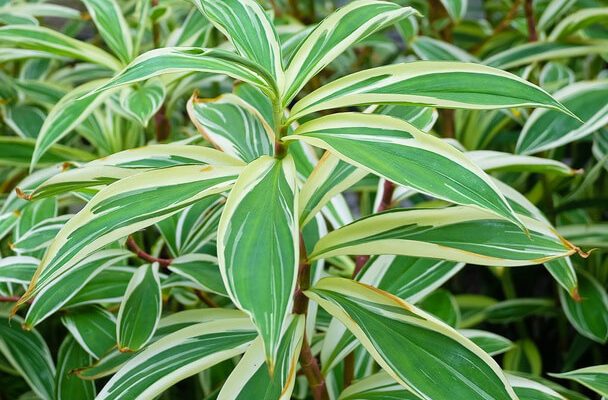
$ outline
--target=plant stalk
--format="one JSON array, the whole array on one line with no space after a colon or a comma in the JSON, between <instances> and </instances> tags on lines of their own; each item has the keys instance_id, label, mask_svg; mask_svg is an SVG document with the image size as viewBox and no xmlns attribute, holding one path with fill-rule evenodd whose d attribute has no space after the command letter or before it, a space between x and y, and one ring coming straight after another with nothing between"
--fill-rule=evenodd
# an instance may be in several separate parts
<instances>
[{"instance_id":1,"label":"plant stalk","mask_svg":"<svg viewBox=\"0 0 608 400\"><path fill-rule=\"evenodd\" d=\"M157 262L161 267L166 268L171 264L173 260L171 259L158 258L151 255L139 247L132 236L129 236L126 242L127 248L131 251L138 257L143 260L152 263Z\"/></svg>"}]
</instances>

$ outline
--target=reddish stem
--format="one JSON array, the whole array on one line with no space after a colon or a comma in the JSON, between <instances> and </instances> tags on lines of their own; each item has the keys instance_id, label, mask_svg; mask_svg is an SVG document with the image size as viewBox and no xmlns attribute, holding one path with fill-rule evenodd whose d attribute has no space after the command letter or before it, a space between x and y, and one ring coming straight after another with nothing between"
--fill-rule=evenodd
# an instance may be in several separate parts
<instances>
[{"instance_id":1,"label":"reddish stem","mask_svg":"<svg viewBox=\"0 0 608 400\"><path fill-rule=\"evenodd\" d=\"M526 0L524 4L524 9L526 17L527 24L528 30L528 38L529 42L534 42L538 40L538 34L537 34L532 0Z\"/></svg>"},{"instance_id":2,"label":"reddish stem","mask_svg":"<svg viewBox=\"0 0 608 400\"><path fill-rule=\"evenodd\" d=\"M157 262L161 267L166 268L171 264L173 260L171 259L158 258L151 255L139 247L135 241L132 236L129 236L126 242L127 248L135 254L141 259L148 262L152 263Z\"/></svg>"}]
</instances>

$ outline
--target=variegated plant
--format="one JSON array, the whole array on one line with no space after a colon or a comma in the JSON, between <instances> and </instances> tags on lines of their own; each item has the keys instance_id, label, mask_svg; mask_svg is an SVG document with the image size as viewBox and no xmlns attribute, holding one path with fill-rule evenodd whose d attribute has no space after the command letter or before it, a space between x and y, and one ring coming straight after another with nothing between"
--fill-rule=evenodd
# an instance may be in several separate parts
<instances>
[{"instance_id":1,"label":"variegated plant","mask_svg":"<svg viewBox=\"0 0 608 400\"><path fill-rule=\"evenodd\" d=\"M515 0L494 25L471 20L468 1L417 2L420 9L386 0L354 0L336 9L321 2L260 2L253 0L131 1L83 0L83 12L62 5L0 0L0 99L5 126L16 134L0 136L0 159L7 173L2 189L12 190L0 208L0 239L7 237L0 261L0 295L10 306L0 327L0 370L20 375L38 399L152 399L156 398L279 399L446 399L487 400L578 399L580 395L539 376L538 351L521 318L556 313L551 298L517 298L509 267L526 266L540 277L553 276L566 320L583 336L600 343L608 341L608 299L605 249L608 229L583 208L578 215L559 212L606 180L608 104L605 57L608 53L607 11L554 0L543 9ZM442 286L467 266L466 274L489 273L503 283L504 301L482 296L483 290L456 297ZM586 175L554 157L555 149L578 141L595 133L592 168ZM552 376L572 380L608 397L608 371L605 365L585 366ZM556 59L586 56L603 71L582 78ZM41 335L54 320L65 326L55 358ZM487 330L491 324L516 324L517 342ZM574 269L589 254L579 248L601 247L591 272ZM88 41L72 37L91 19L98 36ZM45 16L73 21L61 30L41 25ZM572 191L557 200L552 192L566 186ZM519 31L508 26L527 22L527 37ZM579 366L578 358L567 358L564 366ZM573 352L585 352L590 345L579 344ZM505 48L505 41L528 42ZM500 142L497 135L519 133ZM564 7L578 10L564 18ZM505 353L501 366L493 357Z\"/></svg>"}]
</instances>

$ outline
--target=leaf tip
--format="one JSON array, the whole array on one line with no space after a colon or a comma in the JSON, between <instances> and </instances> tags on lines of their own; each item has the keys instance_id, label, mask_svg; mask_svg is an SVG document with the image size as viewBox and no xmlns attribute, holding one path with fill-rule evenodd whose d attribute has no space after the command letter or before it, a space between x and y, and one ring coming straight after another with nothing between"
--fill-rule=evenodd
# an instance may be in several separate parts
<instances>
[{"instance_id":1,"label":"leaf tip","mask_svg":"<svg viewBox=\"0 0 608 400\"><path fill-rule=\"evenodd\" d=\"M30 194L26 194L23 190L18 187L16 187L15 190L16 196L24 200L29 201L32 199L32 195Z\"/></svg>"}]
</instances>

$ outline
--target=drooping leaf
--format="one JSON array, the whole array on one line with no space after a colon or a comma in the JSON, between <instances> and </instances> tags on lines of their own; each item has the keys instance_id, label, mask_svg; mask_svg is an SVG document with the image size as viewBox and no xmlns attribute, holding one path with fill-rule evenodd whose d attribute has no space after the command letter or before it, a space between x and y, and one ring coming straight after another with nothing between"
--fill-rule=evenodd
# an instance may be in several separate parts
<instances>
[{"instance_id":1,"label":"drooping leaf","mask_svg":"<svg viewBox=\"0 0 608 400\"><path fill-rule=\"evenodd\" d=\"M84 380L72 374L72 370L88 365L92 362L92 358L78 343L72 336L68 335L64 340L59 349L57 365L57 372L55 378L55 400L70 400L78 398L84 400L93 400L95 396L96 391L94 382Z\"/></svg>"},{"instance_id":2,"label":"drooping leaf","mask_svg":"<svg viewBox=\"0 0 608 400\"><path fill-rule=\"evenodd\" d=\"M36 224L24 233L13 243L10 246L13 251L19 254L30 253L45 248L53 239L68 219L69 219L74 215L68 214L60 216L46 219Z\"/></svg>"},{"instance_id":3,"label":"drooping leaf","mask_svg":"<svg viewBox=\"0 0 608 400\"><path fill-rule=\"evenodd\" d=\"M235 304L241 309L250 314L263 339L266 357L270 369L273 369L281 334L291 303L297 275L299 248L297 214L297 198L295 169L291 155L279 160L265 156L249 164L241 174L228 198L219 224L217 244L220 269L228 293ZM259 296L267 292L270 296Z\"/></svg>"},{"instance_id":4,"label":"drooping leaf","mask_svg":"<svg viewBox=\"0 0 608 400\"><path fill-rule=\"evenodd\" d=\"M129 282L136 269L132 267L118 266L111 266L104 269L98 274L97 274L76 293L65 305L66 308L71 307L76 307L91 304L107 304L118 303L122 300Z\"/></svg>"},{"instance_id":5,"label":"drooping leaf","mask_svg":"<svg viewBox=\"0 0 608 400\"><path fill-rule=\"evenodd\" d=\"M558 161L546 158L518 155L496 151L488 150L478 150L476 151L470 151L465 153L471 160L485 171L503 171L526 172L534 172L564 175L572 175L577 172L567 165Z\"/></svg>"},{"instance_id":6,"label":"drooping leaf","mask_svg":"<svg viewBox=\"0 0 608 400\"><path fill-rule=\"evenodd\" d=\"M155 263L151 265L140 266L129 283L117 317L116 334L119 350L124 352L137 351L147 344L154 334L162 312L162 301L161 288L158 273L159 264Z\"/></svg>"},{"instance_id":7,"label":"drooping leaf","mask_svg":"<svg viewBox=\"0 0 608 400\"><path fill-rule=\"evenodd\" d=\"M36 140L29 138L22 138L14 136L2 136L0 139L0 166L17 167L28 167L35 156ZM46 167L52 165L69 161L86 161L92 159L91 154L81 150L66 146L60 145L49 146L47 153L38 160L40 165Z\"/></svg>"},{"instance_id":8,"label":"drooping leaf","mask_svg":"<svg viewBox=\"0 0 608 400\"><path fill-rule=\"evenodd\" d=\"M558 374L549 374L555 377L573 380L589 388L603 396L608 396L608 365L597 365Z\"/></svg>"},{"instance_id":9,"label":"drooping leaf","mask_svg":"<svg viewBox=\"0 0 608 400\"><path fill-rule=\"evenodd\" d=\"M86 352L96 359L100 359L112 349L116 344L116 320L114 315L102 307L96 306L88 306L68 311L61 319L63 324L68 330L74 338Z\"/></svg>"},{"instance_id":10,"label":"drooping leaf","mask_svg":"<svg viewBox=\"0 0 608 400\"><path fill-rule=\"evenodd\" d=\"M396 297L374 288L342 278L324 278L306 294L334 316L341 320L355 335L372 356L389 375L421 398L513 399L517 398L499 367L490 356L452 328Z\"/></svg>"},{"instance_id":11,"label":"drooping leaf","mask_svg":"<svg viewBox=\"0 0 608 400\"><path fill-rule=\"evenodd\" d=\"M478 61L475 57L456 46L446 42L425 36L418 36L411 42L412 49L421 60L430 61L451 61L474 62Z\"/></svg>"}]
</instances>

